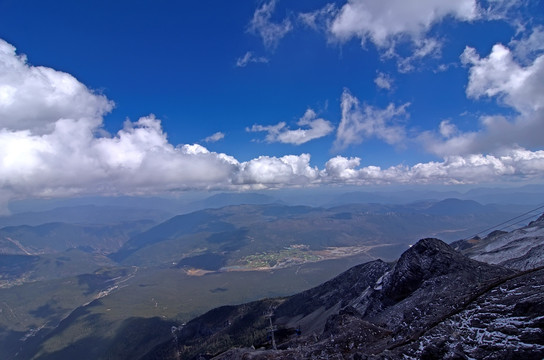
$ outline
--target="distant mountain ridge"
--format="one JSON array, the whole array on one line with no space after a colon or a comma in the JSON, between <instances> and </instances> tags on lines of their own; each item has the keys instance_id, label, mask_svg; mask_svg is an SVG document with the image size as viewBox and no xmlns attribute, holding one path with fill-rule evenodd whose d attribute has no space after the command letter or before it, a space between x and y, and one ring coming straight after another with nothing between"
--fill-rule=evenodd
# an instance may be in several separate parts
<instances>
[{"instance_id":1,"label":"distant mountain ridge","mask_svg":"<svg viewBox=\"0 0 544 360\"><path fill-rule=\"evenodd\" d=\"M198 201L192 202L188 207L199 209L217 208L234 205L257 205L278 203L282 203L281 201L274 197L268 195L257 193L219 193Z\"/></svg>"},{"instance_id":2,"label":"distant mountain ridge","mask_svg":"<svg viewBox=\"0 0 544 360\"><path fill-rule=\"evenodd\" d=\"M149 260L147 264L155 264L163 258L162 263L182 260L161 255L165 251L171 254L166 241L173 241L183 253L188 253L204 239L209 246L209 252L222 251L249 246L254 250L267 250L266 248L256 249L250 238L263 238L277 250L295 243L297 239L313 239L309 245L313 247L334 246L350 246L358 243L357 234L367 242L391 239L409 239L419 236L452 236L488 218L489 222L508 217L508 208L491 205L482 205L471 200L449 199L438 201L427 201L401 205L389 204L350 204L327 208L285 205L277 202L270 203L274 198L256 193L218 194L207 199L212 203L252 202L264 204L247 204L213 208L176 216L150 229L153 220L133 220L141 218L161 219L167 212L142 209L129 209L113 206L83 206L59 208L42 212L22 213L0 218L0 222L16 224L25 221L39 225L19 225L0 228L0 253L33 255L78 248L105 253L118 252L111 257L120 262L145 248L154 247L155 260ZM277 230L263 231L272 223L278 224L277 229L294 225L295 232L288 231L282 235L283 243L268 237ZM331 221L348 236L342 236L326 223ZM64 218L65 223L43 221ZM245 219L235 218L238 211L244 214ZM148 230L134 236L126 237L143 230ZM134 226L134 231L130 231L129 226ZM435 224L439 224L437 229L432 228ZM205 255L198 253L194 256Z\"/></svg>"},{"instance_id":3,"label":"distant mountain ridge","mask_svg":"<svg viewBox=\"0 0 544 360\"><path fill-rule=\"evenodd\" d=\"M89 225L93 224L110 225L124 222L146 220L157 222L163 221L173 215L171 212L158 209L146 209L117 206L81 205L77 206L59 207L50 210L23 212L14 214L7 216L0 216L0 228L8 226L36 226L48 223L60 222L71 224L84 224Z\"/></svg>"},{"instance_id":4,"label":"distant mountain ridge","mask_svg":"<svg viewBox=\"0 0 544 360\"><path fill-rule=\"evenodd\" d=\"M374 256L391 259L397 257L414 239L429 236L463 237L475 232L483 226L494 224L497 220L509 218L510 214L503 209L467 200L448 199L436 202L421 202L403 205L371 204L352 204L326 208L277 204L243 204L203 210L176 216L141 233L128 240L111 258L126 265L166 266L175 263L195 264L195 260L200 260L202 269L215 271L223 267L244 265L248 256L263 254L262 258L269 258L271 264L275 262L269 257L278 257L278 253L292 246L304 246L313 252L335 247L341 248L352 247L376 247Z\"/></svg>"},{"instance_id":5,"label":"distant mountain ridge","mask_svg":"<svg viewBox=\"0 0 544 360\"><path fill-rule=\"evenodd\" d=\"M141 220L112 225L83 225L64 223L48 223L35 226L22 225L5 227L0 229L0 254L19 255L35 255L56 253L71 249L81 249L89 252L108 253L118 250L123 244L135 234L150 227L155 223L151 221Z\"/></svg>"}]
</instances>

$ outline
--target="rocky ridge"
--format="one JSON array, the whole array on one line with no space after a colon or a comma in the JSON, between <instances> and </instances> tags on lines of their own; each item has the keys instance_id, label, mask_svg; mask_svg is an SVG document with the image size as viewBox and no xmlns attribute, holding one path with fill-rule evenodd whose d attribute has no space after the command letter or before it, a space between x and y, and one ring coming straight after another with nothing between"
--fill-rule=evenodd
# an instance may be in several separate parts
<instances>
[{"instance_id":1,"label":"rocky ridge","mask_svg":"<svg viewBox=\"0 0 544 360\"><path fill-rule=\"evenodd\" d=\"M452 243L452 247L473 259L493 264L503 265L503 266L519 270L525 270L541 266L544 266L544 243L542 239L544 238L544 214L536 220L531 222L526 226L520 228L510 232L500 231L494 231L482 239L477 237L472 239L462 240Z\"/></svg>"},{"instance_id":2,"label":"rocky ridge","mask_svg":"<svg viewBox=\"0 0 544 360\"><path fill-rule=\"evenodd\" d=\"M219 308L193 320L180 328L173 329L174 340L159 346L147 355L145 359L211 358L227 360L236 359L509 359L543 359L544 353L544 268L534 266L542 261L541 245L544 241L544 217L513 233L492 233L478 246L466 246L462 251L479 260L495 251L494 265L469 258L438 239L423 239L406 251L395 264L388 264L378 260L357 266L322 285L285 299L271 299L243 305ZM272 349L268 328L270 324L272 318L277 349ZM462 248L464 244L458 243L454 247ZM519 249L522 242L525 252Z\"/></svg>"}]
</instances>

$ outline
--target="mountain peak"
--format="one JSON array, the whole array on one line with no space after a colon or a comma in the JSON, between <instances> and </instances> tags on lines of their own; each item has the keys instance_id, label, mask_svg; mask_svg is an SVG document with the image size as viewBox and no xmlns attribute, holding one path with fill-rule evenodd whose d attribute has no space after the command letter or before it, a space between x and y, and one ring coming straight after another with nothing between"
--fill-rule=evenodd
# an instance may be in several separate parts
<instances>
[{"instance_id":1,"label":"mountain peak","mask_svg":"<svg viewBox=\"0 0 544 360\"><path fill-rule=\"evenodd\" d=\"M470 260L454 250L448 245L439 239L431 238L427 238L419 241L404 253L400 257L393 270L384 281L384 293L388 299L387 302L397 302L405 298L419 288L423 282L431 278L458 271L462 269L474 267L474 261Z\"/></svg>"}]
</instances>

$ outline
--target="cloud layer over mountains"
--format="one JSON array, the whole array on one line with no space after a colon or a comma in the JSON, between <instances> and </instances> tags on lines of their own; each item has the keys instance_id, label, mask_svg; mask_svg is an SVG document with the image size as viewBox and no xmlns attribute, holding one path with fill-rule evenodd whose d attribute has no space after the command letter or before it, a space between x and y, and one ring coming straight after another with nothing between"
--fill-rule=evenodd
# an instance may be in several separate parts
<instances>
[{"instance_id":1,"label":"cloud layer over mountains","mask_svg":"<svg viewBox=\"0 0 544 360\"><path fill-rule=\"evenodd\" d=\"M156 193L197 189L256 189L327 184L436 183L473 183L537 178L541 180L544 173L544 122L544 31L536 27L532 33L507 45L496 44L489 54L480 54L468 46L458 60L468 71L466 96L474 101L492 100L514 111L515 115L482 115L479 131L462 132L452 121L436 119L440 126L433 131L416 131L410 127L410 103L390 104L384 108L364 104L347 89L340 95L341 119L322 119L310 108L292 130L283 121L275 125L253 125L248 131L267 133L266 141L298 145L336 133L331 148L337 152L370 139L376 139L392 146L419 146L436 157L436 161L383 168L376 166L361 166L363 159L333 154L322 168L311 164L311 154L303 153L278 157L265 155L243 162L227 154L214 152L198 144L171 144L161 126L161 121L151 114L134 121L127 120L118 133L110 134L104 130L104 116L113 110L115 103L102 94L87 87L69 74L46 67L33 65L9 43L0 39L0 209L11 199L96 194L107 195ZM385 11L385 4L351 0L340 9L328 8L312 14L304 14L306 21L317 27L317 16L328 16L327 33L341 42L356 36L363 43L370 41L391 55L400 36L408 36L413 45L413 54L429 52L440 45L427 36L428 28L448 15L462 22L483 17L481 9L471 0L444 2L422 1L413 9L401 1L394 1L401 13ZM262 37L265 46L272 50L295 24L287 19L280 23L272 23L270 15L274 8L273 0L258 8L247 30ZM222 139L226 134L217 133L203 140L209 143ZM244 65L256 58L249 55Z\"/></svg>"}]
</instances>

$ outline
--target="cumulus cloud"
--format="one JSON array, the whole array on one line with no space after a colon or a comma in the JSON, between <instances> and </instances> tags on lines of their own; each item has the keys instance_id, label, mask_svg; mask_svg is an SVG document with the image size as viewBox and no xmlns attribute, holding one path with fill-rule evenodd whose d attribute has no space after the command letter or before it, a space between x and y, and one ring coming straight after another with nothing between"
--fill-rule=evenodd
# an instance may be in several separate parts
<instances>
[{"instance_id":1,"label":"cumulus cloud","mask_svg":"<svg viewBox=\"0 0 544 360\"><path fill-rule=\"evenodd\" d=\"M5 211L8 200L33 197L58 197L76 195L134 195L198 189L256 189L325 184L436 183L460 183L541 177L544 172L544 151L530 151L520 146L503 149L491 155L447 154L442 161L417 164L411 167L401 165L383 169L376 166L361 166L362 159L338 156L329 160L322 169L311 165L311 155L261 156L242 163L228 154L213 152L198 144L183 144L176 146L170 143L159 119L151 115L132 121L127 120L117 133L110 135L102 131L103 117L114 104L103 95L94 93L70 75L47 68L29 66L24 57L16 54L12 46L2 41L0 56L1 121L0 128L0 211ZM343 147L370 137L376 137L393 144L404 139L404 128L391 122L398 117L405 118L408 104L380 109L362 105L346 90L342 97L342 121L336 139ZM297 123L304 128L292 130L276 125L280 130L270 132L274 140L298 144L333 132L331 123L318 117L310 108ZM524 121L531 122L542 98L533 95L530 101L519 97L513 81L510 87L503 87L481 71L485 87L475 87L474 96L502 96L505 103L511 103L523 112ZM449 141L471 141L470 135L462 134L451 122L443 121L439 132ZM532 65L516 68L521 81L534 82L533 76L542 76L537 58ZM515 127L506 119L491 117L485 120L490 128L504 126L506 132L515 133ZM487 68L490 58L481 59L468 50L467 66ZM500 87L493 95L487 94L487 89ZM210 140L221 138L222 132L209 136ZM539 85L534 83L531 89L541 91ZM533 126L533 133L542 134Z\"/></svg>"},{"instance_id":2,"label":"cumulus cloud","mask_svg":"<svg viewBox=\"0 0 544 360\"><path fill-rule=\"evenodd\" d=\"M392 51L396 43L407 37L416 43L416 47L420 52L419 56L424 56L431 52L429 46L436 48L436 44L426 44L424 39L427 33L433 25L440 22L447 16L451 16L461 21L469 21L478 17L478 8L475 0L455 0L437 1L431 0L415 1L393 0L377 1L355 0L348 0L331 23L330 30L331 34L340 41L346 41L352 38L359 38L363 46L369 41L382 50Z\"/></svg>"},{"instance_id":3,"label":"cumulus cloud","mask_svg":"<svg viewBox=\"0 0 544 360\"><path fill-rule=\"evenodd\" d=\"M503 45L498 44L493 47L490 55L486 58L481 59L474 48L467 47L461 56L462 62L466 65L470 66L469 83L466 90L467 96L477 99L483 96L492 97L496 96L507 105L512 107L522 113L526 113L540 109L544 106L544 55L537 57L531 65L522 68L514 59L511 51Z\"/></svg>"},{"instance_id":4,"label":"cumulus cloud","mask_svg":"<svg viewBox=\"0 0 544 360\"><path fill-rule=\"evenodd\" d=\"M24 57L16 54L14 47L2 41L0 56L0 80L2 112L0 134L0 209L4 212L9 199L36 197L57 197L88 194L112 195L127 194L134 195L194 189L236 189L302 185L316 181L318 177L317 169L310 167L310 156L306 154L280 157L260 157L244 163L227 154L212 152L198 144L171 145L159 119L152 115L143 117L134 122L127 120L121 130L111 136L102 130L103 115L112 109L113 103L103 95L94 93L70 75L49 68L28 66ZM310 133L322 123L309 112L299 122L310 126ZM218 140L225 135L219 132L207 138L208 141Z\"/></svg>"},{"instance_id":5,"label":"cumulus cloud","mask_svg":"<svg viewBox=\"0 0 544 360\"><path fill-rule=\"evenodd\" d=\"M244 56L237 59L236 66L239 67L246 67L248 64L253 63L268 63L269 59L265 57L260 57L254 56L254 54L250 51L248 51Z\"/></svg>"},{"instance_id":6,"label":"cumulus cloud","mask_svg":"<svg viewBox=\"0 0 544 360\"><path fill-rule=\"evenodd\" d=\"M508 22L516 28L518 32L525 30L525 29L528 24L526 19L527 17L527 10L532 1L530 0L479 0L479 12L482 18L488 20L499 20ZM536 0L535 4L539 2Z\"/></svg>"},{"instance_id":7,"label":"cumulus cloud","mask_svg":"<svg viewBox=\"0 0 544 360\"><path fill-rule=\"evenodd\" d=\"M216 142L224 138L225 136L225 134L221 132L217 132L205 138L204 141L209 143L212 142Z\"/></svg>"},{"instance_id":8,"label":"cumulus cloud","mask_svg":"<svg viewBox=\"0 0 544 360\"><path fill-rule=\"evenodd\" d=\"M93 92L69 74L45 67L28 65L26 56L16 54L16 48L0 38L0 128L12 130L28 130L34 133L43 133L52 129L56 121L60 118L84 118L96 124L101 123L101 117L112 110L114 104L103 95Z\"/></svg>"},{"instance_id":9,"label":"cumulus cloud","mask_svg":"<svg viewBox=\"0 0 544 360\"><path fill-rule=\"evenodd\" d=\"M276 0L272 0L267 3L266 2L259 8L255 11L252 19L249 24L248 29L249 32L260 36L265 46L269 49L274 50L282 38L293 29L290 19L285 19L280 23L275 23L271 21L271 18L276 6Z\"/></svg>"},{"instance_id":10,"label":"cumulus cloud","mask_svg":"<svg viewBox=\"0 0 544 360\"><path fill-rule=\"evenodd\" d=\"M265 140L268 142L278 142L299 145L315 139L323 137L331 133L335 129L330 122L321 118L317 118L317 114L312 109L308 109L303 116L297 123L298 126L305 127L293 130L288 128L285 122L281 122L275 125L265 126L256 124L245 130L252 132L267 132Z\"/></svg>"},{"instance_id":11,"label":"cumulus cloud","mask_svg":"<svg viewBox=\"0 0 544 360\"><path fill-rule=\"evenodd\" d=\"M169 144L158 120L149 115L133 123L127 120L123 129L111 138L97 137L93 134L93 124L80 120L62 119L55 122L55 128L51 133L42 135L33 135L26 131L13 131L1 130L0 135L0 162L2 169L1 187L11 189L15 196L64 196L72 194L91 193L117 194L122 193L135 194L151 191L201 187L203 181L210 187L224 183L238 163L234 159L222 154L211 153L204 148L186 145L181 147L175 147Z\"/></svg>"},{"instance_id":12,"label":"cumulus cloud","mask_svg":"<svg viewBox=\"0 0 544 360\"><path fill-rule=\"evenodd\" d=\"M293 155L289 155L278 158L277 157L261 156L257 158L241 164L236 179L236 184L247 185L256 185L257 188L272 187L282 187L287 184L294 185L307 185L317 180L319 174L317 168L310 166L310 154L302 154L299 156Z\"/></svg>"},{"instance_id":13,"label":"cumulus cloud","mask_svg":"<svg viewBox=\"0 0 544 360\"><path fill-rule=\"evenodd\" d=\"M406 109L409 105L409 102L397 107L393 104L389 104L384 110L367 105L361 105L358 99L351 94L348 90L344 90L341 101L342 118L337 130L335 145L336 149L343 149L353 144L361 144L365 139L372 138L377 138L391 145L400 143L406 138L404 127L395 123L395 121L408 116Z\"/></svg>"},{"instance_id":14,"label":"cumulus cloud","mask_svg":"<svg viewBox=\"0 0 544 360\"><path fill-rule=\"evenodd\" d=\"M321 171L321 177L332 183L352 184L356 185L379 184L424 184L429 183L462 184L478 183L500 179L522 179L539 178L544 170L544 151L533 152L522 148L511 150L500 155L484 155L480 154L463 156L449 156L440 162L419 163L412 166L399 165L383 169L377 166L359 167L361 158L347 158L340 156L331 159L325 164L325 169Z\"/></svg>"},{"instance_id":15,"label":"cumulus cloud","mask_svg":"<svg viewBox=\"0 0 544 360\"><path fill-rule=\"evenodd\" d=\"M443 156L454 154L461 155L480 153L493 153L519 147L526 148L540 147L544 145L544 140L541 135L544 131L544 59L544 55L537 56L528 66L521 66L514 58L512 51L503 45L497 44L492 49L490 54L483 58L478 55L475 49L467 47L461 56L462 63L469 68L469 80L465 91L468 97L477 100L483 97L495 99L504 106L516 110L517 115L488 115L480 117L480 129L472 132L461 132L454 128L452 123L442 123L439 131L444 138L437 137L432 133L425 133L420 136L420 141L426 145L427 149L436 154Z\"/></svg>"}]
</instances>

